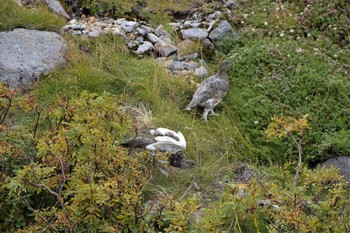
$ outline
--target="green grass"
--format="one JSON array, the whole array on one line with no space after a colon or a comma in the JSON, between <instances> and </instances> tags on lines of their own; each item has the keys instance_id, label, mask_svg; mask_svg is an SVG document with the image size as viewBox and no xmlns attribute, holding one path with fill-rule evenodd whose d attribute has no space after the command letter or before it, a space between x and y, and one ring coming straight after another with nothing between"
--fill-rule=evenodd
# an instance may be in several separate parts
<instances>
[{"instance_id":1,"label":"green grass","mask_svg":"<svg viewBox=\"0 0 350 233\"><path fill-rule=\"evenodd\" d=\"M0 31L4 31L9 30L16 28L21 28L42 30L53 31L60 31L61 27L65 25L66 21L65 19L54 14L50 12L50 10L45 7L43 7L28 9L19 6L12 0L3 0L0 6Z\"/></svg>"},{"instance_id":2,"label":"green grass","mask_svg":"<svg viewBox=\"0 0 350 233\"><path fill-rule=\"evenodd\" d=\"M309 114L310 129L307 135L304 147L306 158L310 161L321 158L327 153L334 152L334 146L338 147L338 152L346 154L350 152L345 144L340 150L339 143L335 143L335 139L330 140L329 134L338 139L338 133L344 136L344 131L349 132L350 128L347 123L350 100L349 77L348 72L350 61L345 55L345 51L329 44L304 40L300 41L295 41L282 38L247 40L244 45L231 51L229 55L235 63L231 73L231 88L226 99L225 103L230 105L244 126L244 129L255 144L264 147L273 159L277 161L286 161L295 155L294 149L287 153L283 153L289 149L293 144L285 145L282 139L279 143L270 143L267 139L264 132L273 116L292 116L296 118Z\"/></svg>"}]
</instances>

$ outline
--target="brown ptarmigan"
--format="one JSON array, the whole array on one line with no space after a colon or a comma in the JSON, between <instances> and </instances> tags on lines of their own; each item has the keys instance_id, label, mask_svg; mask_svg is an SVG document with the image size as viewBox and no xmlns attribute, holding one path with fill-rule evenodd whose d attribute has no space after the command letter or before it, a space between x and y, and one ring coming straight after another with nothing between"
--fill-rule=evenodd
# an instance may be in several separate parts
<instances>
[{"instance_id":1,"label":"brown ptarmigan","mask_svg":"<svg viewBox=\"0 0 350 233\"><path fill-rule=\"evenodd\" d=\"M184 110L192 110L190 109L199 106L204 107L204 111L202 117L203 121L207 121L207 117L209 112L213 115L215 115L214 108L216 105L220 103L227 92L229 87L229 83L227 73L227 71L232 64L233 63L227 60L222 63L218 72L214 75L202 81L200 85L194 94L192 99L188 106Z\"/></svg>"}]
</instances>

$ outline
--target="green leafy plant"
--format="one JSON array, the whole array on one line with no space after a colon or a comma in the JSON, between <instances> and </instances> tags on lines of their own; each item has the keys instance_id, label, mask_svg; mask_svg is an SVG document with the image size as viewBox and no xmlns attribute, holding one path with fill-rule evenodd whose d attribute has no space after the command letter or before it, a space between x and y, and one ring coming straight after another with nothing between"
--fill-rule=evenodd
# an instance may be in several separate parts
<instances>
[{"instance_id":1,"label":"green leafy plant","mask_svg":"<svg viewBox=\"0 0 350 233\"><path fill-rule=\"evenodd\" d=\"M127 152L115 144L126 131L130 125L128 117L120 111L120 107L116 98L107 92L100 95L83 92L80 97L69 100L64 98L60 99L50 107L43 111L43 119L49 127L35 139L36 149L36 154L29 157L29 161L16 171L16 176L6 178L5 186L9 193L9 198L20 197L19 203L33 213L27 217L31 222L22 229L33 231L47 229L54 231L75 231L80 232L88 229L96 231L129 230L138 228L138 222L142 215L141 202L142 198L141 191L147 179L147 169L135 158L128 157Z\"/></svg>"}]
</instances>

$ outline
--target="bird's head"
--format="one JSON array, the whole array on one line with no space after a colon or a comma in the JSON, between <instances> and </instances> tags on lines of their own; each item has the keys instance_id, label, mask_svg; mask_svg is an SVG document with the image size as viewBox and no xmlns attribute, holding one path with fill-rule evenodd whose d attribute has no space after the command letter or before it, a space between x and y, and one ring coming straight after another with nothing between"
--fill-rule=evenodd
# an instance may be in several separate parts
<instances>
[{"instance_id":1,"label":"bird's head","mask_svg":"<svg viewBox=\"0 0 350 233\"><path fill-rule=\"evenodd\" d=\"M196 162L192 160L183 159L181 162L181 166L180 167L184 169L191 168L196 168L197 166Z\"/></svg>"},{"instance_id":2,"label":"bird's head","mask_svg":"<svg viewBox=\"0 0 350 233\"><path fill-rule=\"evenodd\" d=\"M220 67L219 72L221 74L225 74L230 67L233 63L232 61L226 60L224 61L223 61Z\"/></svg>"}]
</instances>

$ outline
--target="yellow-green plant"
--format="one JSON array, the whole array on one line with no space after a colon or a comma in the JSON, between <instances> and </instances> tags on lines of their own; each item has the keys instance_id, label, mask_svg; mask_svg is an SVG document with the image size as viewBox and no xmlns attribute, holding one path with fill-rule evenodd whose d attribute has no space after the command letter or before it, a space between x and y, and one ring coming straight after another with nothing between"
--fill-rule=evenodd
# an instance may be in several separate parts
<instances>
[{"instance_id":1,"label":"yellow-green plant","mask_svg":"<svg viewBox=\"0 0 350 233\"><path fill-rule=\"evenodd\" d=\"M287 163L284 167L272 167L268 169L269 175L259 176L255 174L251 181L247 183L238 183L231 182L227 184L225 193L223 195L219 204L210 206L205 212L205 216L200 223L202 230L208 232L221 232L224 230L229 230L229 232L349 232L350 226L350 206L348 185L335 169L321 169L313 170L302 167L297 187L293 187L293 173Z\"/></svg>"},{"instance_id":2,"label":"yellow-green plant","mask_svg":"<svg viewBox=\"0 0 350 233\"><path fill-rule=\"evenodd\" d=\"M292 139L293 143L295 143L297 147L298 151L298 160L295 177L294 178L293 186L295 186L297 181L300 170L302 159L302 144L306 130L309 128L307 120L307 114L300 119L295 119L291 117L282 118L280 117L273 117L271 122L266 131L267 137L279 137L279 138L288 136Z\"/></svg>"},{"instance_id":3,"label":"yellow-green plant","mask_svg":"<svg viewBox=\"0 0 350 233\"><path fill-rule=\"evenodd\" d=\"M27 156L29 160L16 173L14 177L7 177L7 181L4 185L8 191L8 199L19 197L19 203L31 212L23 229L24 232L49 230L55 232L62 231L85 232L86 230L96 232L114 232L120 230L127 231L131 230L136 231L143 225L139 224L142 214L141 202L142 198L141 191L147 180L148 170L135 158L129 157L124 149L120 148L116 143L126 133L132 122L120 109L117 98L113 95L106 92L99 95L82 92L80 96L70 100L63 97L59 99L51 106L43 110L40 124L45 124L47 129L39 134L34 140L36 147L36 154Z\"/></svg>"}]
</instances>

